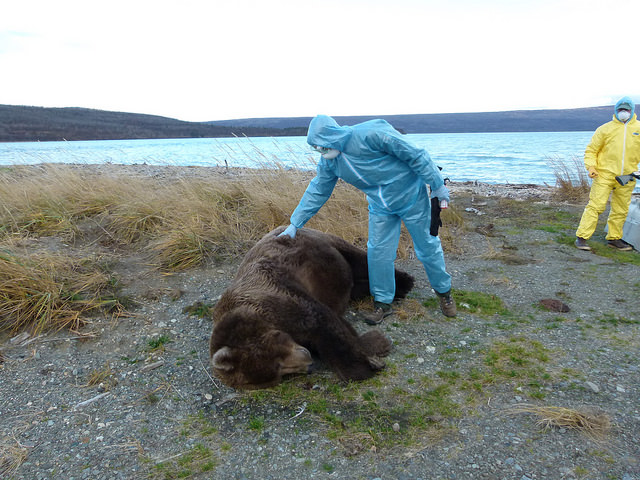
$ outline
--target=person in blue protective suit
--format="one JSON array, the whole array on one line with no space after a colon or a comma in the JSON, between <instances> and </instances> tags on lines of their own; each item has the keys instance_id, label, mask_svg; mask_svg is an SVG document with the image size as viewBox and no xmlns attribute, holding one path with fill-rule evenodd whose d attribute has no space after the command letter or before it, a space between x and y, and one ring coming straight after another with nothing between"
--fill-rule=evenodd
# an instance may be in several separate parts
<instances>
[{"instance_id":1,"label":"person in blue protective suit","mask_svg":"<svg viewBox=\"0 0 640 480\"><path fill-rule=\"evenodd\" d=\"M310 123L306 142L321 153L315 178L311 181L290 219L291 223L282 234L295 238L296 230L303 227L319 210L329 198L339 178L351 184L365 193L368 201L369 229L367 248L370 290L374 300L374 312L365 319L370 324L377 324L392 313L391 304L395 295L394 264L403 221L412 238L416 255L423 265L432 287L439 297L442 312L449 317L456 316L456 305L451 293L451 277L446 271L443 251L439 237L430 235L431 208L427 186L431 188L431 197L448 203L450 198L441 173L426 151L414 145L382 118L350 126L341 126L331 117L319 114Z\"/></svg>"}]
</instances>

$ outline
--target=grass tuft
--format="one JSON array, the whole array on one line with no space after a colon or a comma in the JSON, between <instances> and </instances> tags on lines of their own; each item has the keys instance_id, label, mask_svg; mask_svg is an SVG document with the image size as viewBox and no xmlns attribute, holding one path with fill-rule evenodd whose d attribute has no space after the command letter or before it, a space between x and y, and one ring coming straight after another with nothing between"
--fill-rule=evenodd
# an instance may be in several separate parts
<instances>
[{"instance_id":1,"label":"grass tuft","mask_svg":"<svg viewBox=\"0 0 640 480\"><path fill-rule=\"evenodd\" d=\"M456 301L457 306L459 310L477 314L490 316L496 314L506 314L508 311L503 302L500 298L494 295L479 292L452 289L452 295ZM435 297L424 301L423 305L428 308L438 308L439 304L439 299Z\"/></svg>"},{"instance_id":2,"label":"grass tuft","mask_svg":"<svg viewBox=\"0 0 640 480\"><path fill-rule=\"evenodd\" d=\"M567 163L564 159L557 157L551 157L547 158L547 162L553 170L556 181L556 189L553 194L554 200L578 203L583 203L588 197L590 189L590 183L582 159L574 156Z\"/></svg>"},{"instance_id":3,"label":"grass tuft","mask_svg":"<svg viewBox=\"0 0 640 480\"><path fill-rule=\"evenodd\" d=\"M124 306L116 296L117 282L106 272L96 260L71 258L60 255L19 255L6 250L0 252L0 331L9 331L13 333L22 330L30 330L35 334L45 331L65 328L76 330L85 323L82 316L90 312L103 311L111 312L117 315L123 312Z\"/></svg>"},{"instance_id":4,"label":"grass tuft","mask_svg":"<svg viewBox=\"0 0 640 480\"><path fill-rule=\"evenodd\" d=\"M562 428L575 430L589 437L591 440L600 441L604 439L611 429L611 422L609 416L603 413L597 413L587 410L579 410L562 407L548 406L538 406L525 404L521 404L509 409L508 413L513 414L526 413L530 413L538 417L537 425L546 430L553 428Z\"/></svg>"},{"instance_id":5,"label":"grass tuft","mask_svg":"<svg viewBox=\"0 0 640 480\"><path fill-rule=\"evenodd\" d=\"M26 459L28 455L28 450L16 441L9 441L8 438L0 440L0 478L11 478L17 471L20 466Z\"/></svg>"},{"instance_id":6,"label":"grass tuft","mask_svg":"<svg viewBox=\"0 0 640 480\"><path fill-rule=\"evenodd\" d=\"M93 370L90 374L86 384L87 387L100 386L106 391L110 390L117 385L117 380L115 372L111 368L108 363L101 369Z\"/></svg>"}]
</instances>

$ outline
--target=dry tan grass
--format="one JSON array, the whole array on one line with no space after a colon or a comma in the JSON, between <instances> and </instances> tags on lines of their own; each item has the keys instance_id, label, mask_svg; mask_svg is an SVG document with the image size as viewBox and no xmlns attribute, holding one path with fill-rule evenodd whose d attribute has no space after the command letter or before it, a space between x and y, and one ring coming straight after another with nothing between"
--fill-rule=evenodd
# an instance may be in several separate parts
<instances>
[{"instance_id":1,"label":"dry tan grass","mask_svg":"<svg viewBox=\"0 0 640 480\"><path fill-rule=\"evenodd\" d=\"M26 459L28 455L28 450L13 439L6 438L1 440L0 441L0 478L10 478L17 470Z\"/></svg>"},{"instance_id":2,"label":"dry tan grass","mask_svg":"<svg viewBox=\"0 0 640 480\"><path fill-rule=\"evenodd\" d=\"M73 238L77 236L79 222L91 217L104 229L115 243L126 245L151 241L160 267L181 269L199 263L209 256L237 255L267 232L279 225L287 224L313 173L279 167L247 171L240 175L167 176L159 178L118 174L118 166L107 167L103 170L71 168L65 165L43 165L36 168L22 167L0 174L0 226L0 233L43 236L62 235ZM361 192L347 184L339 182L330 200L308 224L311 228L334 233L361 247L366 245L368 222L366 198ZM449 227L459 221L459 216L446 212L449 217L440 235L445 245ZM401 259L409 253L411 241L404 231L398 255Z\"/></svg>"},{"instance_id":3,"label":"dry tan grass","mask_svg":"<svg viewBox=\"0 0 640 480\"><path fill-rule=\"evenodd\" d=\"M588 197L590 189L590 185L583 161L577 157L573 157L567 162L560 158L547 158L547 161L553 170L556 181L556 188L553 194L555 200L562 201L584 203Z\"/></svg>"},{"instance_id":4,"label":"dry tan grass","mask_svg":"<svg viewBox=\"0 0 640 480\"><path fill-rule=\"evenodd\" d=\"M595 413L588 410L579 410L562 407L548 406L539 406L523 404L513 406L507 413L511 414L530 413L538 417L537 425L544 429L557 428L563 428L577 431L585 435L595 441L601 441L606 438L611 429L611 422L609 416L603 413Z\"/></svg>"},{"instance_id":5,"label":"dry tan grass","mask_svg":"<svg viewBox=\"0 0 640 480\"><path fill-rule=\"evenodd\" d=\"M482 282L488 285L494 286L498 286L510 289L516 288L516 284L514 284L513 280L505 275L501 275L497 276L491 274L487 274L482 280Z\"/></svg>"},{"instance_id":6,"label":"dry tan grass","mask_svg":"<svg viewBox=\"0 0 640 480\"><path fill-rule=\"evenodd\" d=\"M97 386L101 386L105 391L109 391L117 384L117 380L114 373L109 364L105 364L103 368L94 370L90 373L89 377L85 386L90 387Z\"/></svg>"},{"instance_id":7,"label":"dry tan grass","mask_svg":"<svg viewBox=\"0 0 640 480\"><path fill-rule=\"evenodd\" d=\"M76 330L85 323L83 314L100 309L112 309L121 307L118 301L110 295L113 284L110 277L92 260L80 260L59 255L18 255L8 251L0 251L0 330L6 330L13 333L27 329L36 334L44 330L65 328Z\"/></svg>"},{"instance_id":8,"label":"dry tan grass","mask_svg":"<svg viewBox=\"0 0 640 480\"><path fill-rule=\"evenodd\" d=\"M29 328L37 332L51 328L78 328L83 322L83 315L114 300L104 301L106 274L95 268L89 269L76 259L59 256L18 256L12 246L22 237L59 237L70 243L85 240L87 222L97 227L112 247L135 248L150 256L149 262L166 271L177 271L197 266L212 259L240 256L267 232L280 225L286 225L314 173L285 167L274 163L267 168L242 170L157 167L154 175L114 165L92 166L57 164L12 167L0 170L0 329L14 331ZM330 199L310 221L308 227L335 234L362 248L366 248L368 224L367 202L364 193L339 180ZM453 207L443 212L444 226L439 231L445 251L455 250L455 232L463 222ZM400 259L412 254L412 240L403 227L398 253Z\"/></svg>"},{"instance_id":9,"label":"dry tan grass","mask_svg":"<svg viewBox=\"0 0 640 480\"><path fill-rule=\"evenodd\" d=\"M394 313L397 320L402 321L420 320L421 322L433 320L425 307L417 299L407 298L402 301L397 307L394 307Z\"/></svg>"},{"instance_id":10,"label":"dry tan grass","mask_svg":"<svg viewBox=\"0 0 640 480\"><path fill-rule=\"evenodd\" d=\"M521 265L531 263L532 261L524 258L516 254L510 252L503 249L498 250L494 246L489 240L487 243L487 251L480 257L488 260L494 260L499 261L507 265Z\"/></svg>"},{"instance_id":11,"label":"dry tan grass","mask_svg":"<svg viewBox=\"0 0 640 480\"><path fill-rule=\"evenodd\" d=\"M451 205L449 208L441 212L441 218L443 225L438 232L444 251L450 253L462 253L462 247L459 241L457 241L459 234L464 228L464 220L458 211L455 205Z\"/></svg>"}]
</instances>

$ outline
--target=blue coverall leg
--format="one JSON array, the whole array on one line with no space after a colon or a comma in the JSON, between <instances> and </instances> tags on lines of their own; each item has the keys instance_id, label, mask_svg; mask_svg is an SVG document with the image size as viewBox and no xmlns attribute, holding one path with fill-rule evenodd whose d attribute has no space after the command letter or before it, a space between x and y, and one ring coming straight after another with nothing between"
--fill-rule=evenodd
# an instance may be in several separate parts
<instances>
[{"instance_id":1,"label":"blue coverall leg","mask_svg":"<svg viewBox=\"0 0 640 480\"><path fill-rule=\"evenodd\" d=\"M379 214L369 211L369 227L367 247L368 265L370 291L375 301L391 304L395 296L395 262L401 230L401 220L397 215L389 214Z\"/></svg>"},{"instance_id":2,"label":"blue coverall leg","mask_svg":"<svg viewBox=\"0 0 640 480\"><path fill-rule=\"evenodd\" d=\"M401 217L412 239L416 256L423 265L432 288L439 293L446 293L450 291L451 287L451 275L446 271L444 255L440 239L439 237L430 235L430 227L431 215L429 198L425 188L421 193L414 205Z\"/></svg>"},{"instance_id":3,"label":"blue coverall leg","mask_svg":"<svg viewBox=\"0 0 640 480\"><path fill-rule=\"evenodd\" d=\"M430 203L425 187L414 204L405 212L400 215L387 215L376 212L369 211L369 239L367 245L369 272L370 290L376 302L391 303L395 295L395 261L401 230L401 221L403 221L413 241L417 258L423 265L432 288L439 293L447 293L451 288L451 277L446 271L443 251L439 237L430 236Z\"/></svg>"}]
</instances>

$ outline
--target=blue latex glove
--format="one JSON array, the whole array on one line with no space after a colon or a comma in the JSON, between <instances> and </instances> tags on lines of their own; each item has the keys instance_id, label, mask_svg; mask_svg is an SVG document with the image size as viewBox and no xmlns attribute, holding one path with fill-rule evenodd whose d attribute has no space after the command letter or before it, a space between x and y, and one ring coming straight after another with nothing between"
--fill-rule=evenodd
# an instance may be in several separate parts
<instances>
[{"instance_id":1,"label":"blue latex glove","mask_svg":"<svg viewBox=\"0 0 640 480\"><path fill-rule=\"evenodd\" d=\"M448 204L450 201L449 191L444 184L443 185L436 189L431 192L430 198L437 198L441 201L445 199Z\"/></svg>"},{"instance_id":2,"label":"blue latex glove","mask_svg":"<svg viewBox=\"0 0 640 480\"><path fill-rule=\"evenodd\" d=\"M282 232L282 233L277 236L284 236L284 235L288 236L293 239L295 236L298 228L291 224Z\"/></svg>"}]
</instances>

